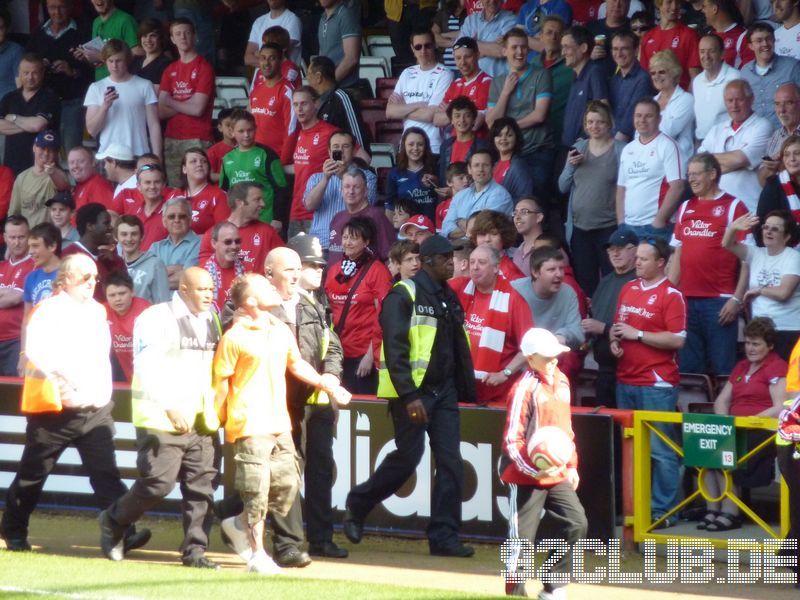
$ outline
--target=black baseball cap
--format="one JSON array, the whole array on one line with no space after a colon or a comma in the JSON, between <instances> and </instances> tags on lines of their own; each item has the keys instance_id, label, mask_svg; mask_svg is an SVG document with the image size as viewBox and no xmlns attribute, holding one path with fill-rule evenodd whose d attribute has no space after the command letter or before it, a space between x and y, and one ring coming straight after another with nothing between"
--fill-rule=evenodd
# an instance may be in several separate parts
<instances>
[{"instance_id":1,"label":"black baseball cap","mask_svg":"<svg viewBox=\"0 0 800 600\"><path fill-rule=\"evenodd\" d=\"M52 204L59 203L73 210L75 209L76 205L74 199L69 191L59 191L61 192L56 192L56 194L45 202L45 207L50 207Z\"/></svg>"},{"instance_id":2,"label":"black baseball cap","mask_svg":"<svg viewBox=\"0 0 800 600\"><path fill-rule=\"evenodd\" d=\"M453 247L450 241L438 234L429 237L423 241L420 247L420 257L430 257L436 255L445 255L453 253Z\"/></svg>"}]
</instances>

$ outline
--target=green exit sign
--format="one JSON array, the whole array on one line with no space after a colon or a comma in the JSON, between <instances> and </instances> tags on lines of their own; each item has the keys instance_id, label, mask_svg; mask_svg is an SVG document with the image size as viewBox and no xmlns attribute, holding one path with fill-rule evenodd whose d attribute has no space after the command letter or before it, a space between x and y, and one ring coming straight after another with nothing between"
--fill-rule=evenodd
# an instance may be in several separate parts
<instances>
[{"instance_id":1,"label":"green exit sign","mask_svg":"<svg viewBox=\"0 0 800 600\"><path fill-rule=\"evenodd\" d=\"M736 468L737 457L736 438L734 422L734 417L730 416L701 414L684 414L682 426L684 457L684 465L689 466L728 470Z\"/></svg>"}]
</instances>

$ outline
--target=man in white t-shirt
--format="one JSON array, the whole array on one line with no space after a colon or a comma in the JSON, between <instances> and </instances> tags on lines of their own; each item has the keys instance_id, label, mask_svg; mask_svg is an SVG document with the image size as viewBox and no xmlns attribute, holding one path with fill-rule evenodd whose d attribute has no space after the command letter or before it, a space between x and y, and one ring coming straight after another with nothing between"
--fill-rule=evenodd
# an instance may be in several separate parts
<instances>
[{"instance_id":1,"label":"man in white t-shirt","mask_svg":"<svg viewBox=\"0 0 800 600\"><path fill-rule=\"evenodd\" d=\"M625 224L632 228L640 239L655 235L666 239L670 236L669 220L680 202L685 183L681 178L681 168L678 146L674 140L659 130L660 118L660 108L655 100L644 98L635 105L633 119L638 137L625 146L622 153L617 183L616 204L617 219L619 224Z\"/></svg>"},{"instance_id":2,"label":"man in white t-shirt","mask_svg":"<svg viewBox=\"0 0 800 600\"><path fill-rule=\"evenodd\" d=\"M721 165L723 175L720 181L720 188L744 202L750 212L755 212L761 191L756 170L765 154L767 143L771 136L773 129L769 121L755 114L753 110L753 93L749 84L744 80L736 80L725 85L724 99L729 119L712 127L707 134L697 152L711 152Z\"/></svg>"},{"instance_id":3,"label":"man in white t-shirt","mask_svg":"<svg viewBox=\"0 0 800 600\"><path fill-rule=\"evenodd\" d=\"M411 47L418 64L407 68L401 73L393 93L387 102L386 115L388 119L403 119L404 129L414 126L421 128L428 136L433 154L438 154L442 139L440 131L433 123L435 113L453 79L453 73L442 64L437 63L435 51L435 40L432 32L426 30L412 35Z\"/></svg>"},{"instance_id":4,"label":"man in white t-shirt","mask_svg":"<svg viewBox=\"0 0 800 600\"><path fill-rule=\"evenodd\" d=\"M302 57L301 38L302 26L299 17L286 7L286 0L267 0L268 12L255 20L251 28L244 58L245 65L257 68L259 67L259 50L262 45L262 38L264 31L273 26L280 26L288 31L292 46L288 58L298 65Z\"/></svg>"},{"instance_id":5,"label":"man in white t-shirt","mask_svg":"<svg viewBox=\"0 0 800 600\"><path fill-rule=\"evenodd\" d=\"M773 18L782 24L775 31L775 53L779 55L788 56L800 60L800 3L796 0L773 0L772 5L774 14Z\"/></svg>"},{"instance_id":6,"label":"man in white t-shirt","mask_svg":"<svg viewBox=\"0 0 800 600\"><path fill-rule=\"evenodd\" d=\"M699 48L700 60L703 70L692 82L692 92L694 99L694 108L696 123L695 137L702 141L712 126L728 119L723 96L725 85L730 81L741 79L741 73L723 61L724 48L722 39L716 34L710 33L703 36L699 42Z\"/></svg>"}]
</instances>

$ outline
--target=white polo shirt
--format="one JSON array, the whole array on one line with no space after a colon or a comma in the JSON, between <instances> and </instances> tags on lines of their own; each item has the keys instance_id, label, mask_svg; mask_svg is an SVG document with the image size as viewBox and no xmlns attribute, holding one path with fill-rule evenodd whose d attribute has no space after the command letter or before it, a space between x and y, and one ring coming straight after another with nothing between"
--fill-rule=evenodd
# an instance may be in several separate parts
<instances>
[{"instance_id":1,"label":"white polo shirt","mask_svg":"<svg viewBox=\"0 0 800 600\"><path fill-rule=\"evenodd\" d=\"M678 145L673 139L660 131L657 136L645 144L636 139L625 146L622 152L617 184L625 188L624 215L624 222L629 225L636 226L650 225L655 217L669 183L681 179L681 169Z\"/></svg>"},{"instance_id":2,"label":"white polo shirt","mask_svg":"<svg viewBox=\"0 0 800 600\"><path fill-rule=\"evenodd\" d=\"M787 56L800 60L800 22L798 24L789 29L781 25L775 31L775 54Z\"/></svg>"},{"instance_id":3,"label":"white polo shirt","mask_svg":"<svg viewBox=\"0 0 800 600\"><path fill-rule=\"evenodd\" d=\"M678 86L674 91L665 108L661 113L660 130L675 140L679 147L681 166L681 176L685 178L689 158L694 154L694 133L693 96ZM654 98L658 100L662 94L658 93Z\"/></svg>"},{"instance_id":4,"label":"white polo shirt","mask_svg":"<svg viewBox=\"0 0 800 600\"><path fill-rule=\"evenodd\" d=\"M446 92L453 80L453 72L441 64L436 64L432 69L422 70L418 64L404 69L394 89L393 98L400 97L405 104L424 102L431 106L439 107ZM418 127L425 131L430 141L432 153L438 154L442 139L439 128L430 123L421 122L410 119L404 119L404 130L410 127Z\"/></svg>"},{"instance_id":5,"label":"white polo shirt","mask_svg":"<svg viewBox=\"0 0 800 600\"><path fill-rule=\"evenodd\" d=\"M729 81L741 79L740 71L723 62L721 69L714 80L709 80L707 71L703 71L693 80L692 87L694 102L694 112L696 124L695 137L699 140L703 140L712 126L724 122L729 118L725 107L723 95L725 86Z\"/></svg>"},{"instance_id":6,"label":"white polo shirt","mask_svg":"<svg viewBox=\"0 0 800 600\"><path fill-rule=\"evenodd\" d=\"M710 129L697 152L708 152L716 154L739 150L745 154L750 164L746 168L723 174L720 181L720 189L738 198L745 203L749 211L755 213L762 188L758 181L757 168L766 152L766 148L773 129L769 121L753 113L736 131L732 128L730 119L716 125Z\"/></svg>"}]
</instances>

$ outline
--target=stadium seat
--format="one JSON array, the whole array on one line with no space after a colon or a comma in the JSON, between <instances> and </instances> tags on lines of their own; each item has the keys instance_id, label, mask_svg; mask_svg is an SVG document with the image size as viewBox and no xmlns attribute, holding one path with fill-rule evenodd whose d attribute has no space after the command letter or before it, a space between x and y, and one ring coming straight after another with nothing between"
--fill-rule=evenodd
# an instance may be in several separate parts
<instances>
[{"instance_id":1,"label":"stadium seat","mask_svg":"<svg viewBox=\"0 0 800 600\"><path fill-rule=\"evenodd\" d=\"M389 35L368 35L366 38L366 42L368 46L375 45L391 45L391 39Z\"/></svg>"},{"instance_id":2,"label":"stadium seat","mask_svg":"<svg viewBox=\"0 0 800 600\"><path fill-rule=\"evenodd\" d=\"M394 48L389 44L369 44L368 48L369 50L369 55L375 57L380 57L384 58L388 60L395 56Z\"/></svg>"},{"instance_id":3,"label":"stadium seat","mask_svg":"<svg viewBox=\"0 0 800 600\"><path fill-rule=\"evenodd\" d=\"M399 146L399 143L404 129L402 121L396 120L383 120L375 123L376 131L375 141L379 143L391 144L396 150Z\"/></svg>"},{"instance_id":4,"label":"stadium seat","mask_svg":"<svg viewBox=\"0 0 800 600\"><path fill-rule=\"evenodd\" d=\"M221 110L229 107L228 101L223 98L215 97L214 101L214 105L212 115L212 120L217 121L218 115Z\"/></svg>"},{"instance_id":5,"label":"stadium seat","mask_svg":"<svg viewBox=\"0 0 800 600\"><path fill-rule=\"evenodd\" d=\"M249 96L246 88L235 86L231 87L217 87L216 97L225 100L229 106L233 106L233 101L239 99L249 100Z\"/></svg>"},{"instance_id":6,"label":"stadium seat","mask_svg":"<svg viewBox=\"0 0 800 600\"><path fill-rule=\"evenodd\" d=\"M229 104L231 108L242 108L249 109L249 99L245 98L237 97L230 100Z\"/></svg>"},{"instance_id":7,"label":"stadium seat","mask_svg":"<svg viewBox=\"0 0 800 600\"><path fill-rule=\"evenodd\" d=\"M377 170L384 168L392 168L395 164L395 152L394 148L391 144L379 143L373 143L370 147L370 154L372 158L371 167Z\"/></svg>"},{"instance_id":8,"label":"stadium seat","mask_svg":"<svg viewBox=\"0 0 800 600\"><path fill-rule=\"evenodd\" d=\"M576 406L592 406L603 405L606 403L601 399L596 399L595 381L597 377L597 371L584 368L578 374L577 381L573 382L573 404Z\"/></svg>"},{"instance_id":9,"label":"stadium seat","mask_svg":"<svg viewBox=\"0 0 800 600\"><path fill-rule=\"evenodd\" d=\"M388 99L394 91L397 83L397 78L392 77L392 78L383 77L378 79L376 82L376 98Z\"/></svg>"},{"instance_id":10,"label":"stadium seat","mask_svg":"<svg viewBox=\"0 0 800 600\"><path fill-rule=\"evenodd\" d=\"M246 97L249 96L250 84L246 77L224 76L215 77L216 92L217 96L222 96L226 98L237 97L237 92L232 90L242 90L242 94Z\"/></svg>"},{"instance_id":11,"label":"stadium seat","mask_svg":"<svg viewBox=\"0 0 800 600\"><path fill-rule=\"evenodd\" d=\"M710 376L703 374L680 373L680 379L677 406L678 410L682 412L689 412L690 405L703 404L710 404L713 408L713 403L715 398L713 385ZM695 412L703 412L696 409Z\"/></svg>"},{"instance_id":12,"label":"stadium seat","mask_svg":"<svg viewBox=\"0 0 800 600\"><path fill-rule=\"evenodd\" d=\"M375 57L366 57L362 56L360 60L359 71L359 78L367 80L370 84L374 96L375 95L376 89L376 80L387 76L387 71L385 62L383 58Z\"/></svg>"},{"instance_id":13,"label":"stadium seat","mask_svg":"<svg viewBox=\"0 0 800 600\"><path fill-rule=\"evenodd\" d=\"M369 128L371 139L376 140L376 124L377 122L386 120L386 101L378 99L362 99L359 103L362 118L365 124Z\"/></svg>"}]
</instances>

